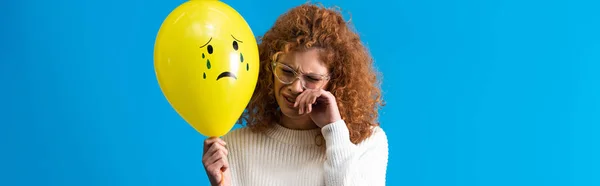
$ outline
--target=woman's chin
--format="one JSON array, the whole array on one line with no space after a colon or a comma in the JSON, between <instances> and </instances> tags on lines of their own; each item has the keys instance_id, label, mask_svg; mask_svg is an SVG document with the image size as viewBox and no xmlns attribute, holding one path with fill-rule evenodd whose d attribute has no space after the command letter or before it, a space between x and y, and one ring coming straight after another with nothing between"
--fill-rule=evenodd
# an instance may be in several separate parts
<instances>
[{"instance_id":1,"label":"woman's chin","mask_svg":"<svg viewBox=\"0 0 600 186\"><path fill-rule=\"evenodd\" d=\"M305 117L309 116L305 114L300 115L299 113L298 115L298 109L292 108L290 108L284 105L283 107L281 106L280 106L282 114L287 117L293 119L297 119Z\"/></svg>"},{"instance_id":2,"label":"woman's chin","mask_svg":"<svg viewBox=\"0 0 600 186\"><path fill-rule=\"evenodd\" d=\"M289 108L286 106L282 107L280 107L281 109L282 114L290 118L297 118L301 116L298 114L298 110L297 109Z\"/></svg>"}]
</instances>

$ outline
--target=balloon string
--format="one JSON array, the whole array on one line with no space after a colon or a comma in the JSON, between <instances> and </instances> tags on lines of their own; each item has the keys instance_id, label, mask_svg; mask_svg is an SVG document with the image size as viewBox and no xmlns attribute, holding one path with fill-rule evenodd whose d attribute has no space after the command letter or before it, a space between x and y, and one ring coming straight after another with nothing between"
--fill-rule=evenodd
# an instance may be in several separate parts
<instances>
[{"instance_id":1,"label":"balloon string","mask_svg":"<svg viewBox=\"0 0 600 186\"><path fill-rule=\"evenodd\" d=\"M224 172L221 168L221 176L220 185L224 185ZM220 137L221 136L217 137L220 138Z\"/></svg>"},{"instance_id":2,"label":"balloon string","mask_svg":"<svg viewBox=\"0 0 600 186\"><path fill-rule=\"evenodd\" d=\"M218 185L223 185L224 183L223 184L224 178L224 173L225 172L221 171L221 177L220 184Z\"/></svg>"}]
</instances>

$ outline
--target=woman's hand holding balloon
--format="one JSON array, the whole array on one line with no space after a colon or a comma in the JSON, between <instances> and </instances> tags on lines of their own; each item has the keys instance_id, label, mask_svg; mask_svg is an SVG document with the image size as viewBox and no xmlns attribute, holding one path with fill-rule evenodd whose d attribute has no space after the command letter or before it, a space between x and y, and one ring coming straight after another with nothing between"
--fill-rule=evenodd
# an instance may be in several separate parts
<instances>
[{"instance_id":1,"label":"woman's hand holding balloon","mask_svg":"<svg viewBox=\"0 0 600 186\"><path fill-rule=\"evenodd\" d=\"M210 137L212 138L207 138L204 142L203 158L202 160L203 164L211 185L215 186L219 185L220 186L230 185L231 178L231 174L227 157L228 152L225 146L226 144L222 139L215 137Z\"/></svg>"}]
</instances>

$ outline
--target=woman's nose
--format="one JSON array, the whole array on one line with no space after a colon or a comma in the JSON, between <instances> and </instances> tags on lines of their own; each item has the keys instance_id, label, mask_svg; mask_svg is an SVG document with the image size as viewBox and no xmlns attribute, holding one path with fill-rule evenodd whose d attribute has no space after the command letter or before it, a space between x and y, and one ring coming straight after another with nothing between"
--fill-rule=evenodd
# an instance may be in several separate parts
<instances>
[{"instance_id":1,"label":"woman's nose","mask_svg":"<svg viewBox=\"0 0 600 186\"><path fill-rule=\"evenodd\" d=\"M299 79L294 80L294 82L291 82L293 83L289 85L290 92L291 90L294 93L299 93L303 92L304 89L302 85L302 80L298 78Z\"/></svg>"}]
</instances>

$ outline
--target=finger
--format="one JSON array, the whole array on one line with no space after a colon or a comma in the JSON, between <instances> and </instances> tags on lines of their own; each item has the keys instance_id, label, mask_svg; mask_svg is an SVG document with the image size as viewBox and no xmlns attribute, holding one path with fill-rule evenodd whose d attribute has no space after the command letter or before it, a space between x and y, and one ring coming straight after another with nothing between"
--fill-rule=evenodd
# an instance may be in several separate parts
<instances>
[{"instance_id":1,"label":"finger","mask_svg":"<svg viewBox=\"0 0 600 186\"><path fill-rule=\"evenodd\" d=\"M321 90L321 92L320 96L316 99L319 103L323 103L327 104L332 103L332 100L335 101L335 97L330 92L323 90Z\"/></svg>"},{"instance_id":2,"label":"finger","mask_svg":"<svg viewBox=\"0 0 600 186\"><path fill-rule=\"evenodd\" d=\"M202 159L203 164L207 167L208 165L212 164L220 158L219 156L220 155L216 153L219 151L212 153L210 152L204 155Z\"/></svg>"},{"instance_id":3,"label":"finger","mask_svg":"<svg viewBox=\"0 0 600 186\"><path fill-rule=\"evenodd\" d=\"M219 151L220 151L224 152L226 156L228 155L228 151L226 147L218 144L216 144L211 147L215 149L211 152L207 152L207 153L211 153L213 154Z\"/></svg>"},{"instance_id":4,"label":"finger","mask_svg":"<svg viewBox=\"0 0 600 186\"><path fill-rule=\"evenodd\" d=\"M222 166L223 168L223 162L217 162L213 164L212 164L207 168L207 172L214 178L214 181L220 183L220 182L218 181L223 180L223 175L221 169Z\"/></svg>"},{"instance_id":5,"label":"finger","mask_svg":"<svg viewBox=\"0 0 600 186\"><path fill-rule=\"evenodd\" d=\"M216 137L212 137L216 139L215 140L219 143L224 146L226 145L226 143L223 139Z\"/></svg>"},{"instance_id":6,"label":"finger","mask_svg":"<svg viewBox=\"0 0 600 186\"><path fill-rule=\"evenodd\" d=\"M306 103L307 113L311 113L312 111L312 107L315 99L318 97L319 93L320 92L314 92L310 94L311 95L306 98Z\"/></svg>"},{"instance_id":7,"label":"finger","mask_svg":"<svg viewBox=\"0 0 600 186\"><path fill-rule=\"evenodd\" d=\"M312 98L311 103L313 104L317 103L317 101L318 99L323 97L324 95L322 94L324 94L323 90L321 90Z\"/></svg>"},{"instance_id":8,"label":"finger","mask_svg":"<svg viewBox=\"0 0 600 186\"><path fill-rule=\"evenodd\" d=\"M208 164L213 164L224 159L226 159L227 156L225 152L223 151L217 151L206 160Z\"/></svg>"},{"instance_id":9,"label":"finger","mask_svg":"<svg viewBox=\"0 0 600 186\"><path fill-rule=\"evenodd\" d=\"M314 98L313 103L313 104L317 105L315 104L322 104L326 105L330 102L327 101L328 97L327 92L328 94L328 92L324 90L320 90L319 93L319 95Z\"/></svg>"},{"instance_id":10,"label":"finger","mask_svg":"<svg viewBox=\"0 0 600 186\"><path fill-rule=\"evenodd\" d=\"M308 110L307 104L306 106L308 98L312 95L313 92L310 90L306 90L304 94L299 103L301 106L301 113L299 114L303 114L307 113L307 108Z\"/></svg>"},{"instance_id":11,"label":"finger","mask_svg":"<svg viewBox=\"0 0 600 186\"><path fill-rule=\"evenodd\" d=\"M210 155L214 154L215 151L222 149L222 150L226 150L226 148L220 143L214 142L216 143L212 143L210 147L208 149L205 154L210 156Z\"/></svg>"},{"instance_id":12,"label":"finger","mask_svg":"<svg viewBox=\"0 0 600 186\"><path fill-rule=\"evenodd\" d=\"M228 158L224 158L222 159L223 161L223 167L221 169L223 172L227 170L229 167L229 165Z\"/></svg>"},{"instance_id":13,"label":"finger","mask_svg":"<svg viewBox=\"0 0 600 186\"><path fill-rule=\"evenodd\" d=\"M204 164L210 164L214 162L215 161L213 156L214 156L216 152L223 151L225 154L226 157L228 154L228 152L226 148L218 143L213 143L212 145L203 156L203 160Z\"/></svg>"},{"instance_id":14,"label":"finger","mask_svg":"<svg viewBox=\"0 0 600 186\"><path fill-rule=\"evenodd\" d=\"M308 93L306 93L302 98L299 104L301 105L301 113L299 114L305 114L306 112L306 100L307 96L311 95Z\"/></svg>"},{"instance_id":15,"label":"finger","mask_svg":"<svg viewBox=\"0 0 600 186\"><path fill-rule=\"evenodd\" d=\"M211 138L207 138L204 142L203 153L205 154L212 145L212 144L217 142L223 144L221 145L226 145L226 144L221 138L215 137L209 137Z\"/></svg>"},{"instance_id":16,"label":"finger","mask_svg":"<svg viewBox=\"0 0 600 186\"><path fill-rule=\"evenodd\" d=\"M297 96L296 103L298 107L298 111L299 113L297 114L302 114L304 107L303 103L302 105L305 95L306 97L306 92L301 93L298 97Z\"/></svg>"},{"instance_id":17,"label":"finger","mask_svg":"<svg viewBox=\"0 0 600 186\"><path fill-rule=\"evenodd\" d=\"M302 95L303 97L304 93L304 92L299 95L297 96L296 97L294 101L294 107L298 107L299 105L299 101Z\"/></svg>"},{"instance_id":18,"label":"finger","mask_svg":"<svg viewBox=\"0 0 600 186\"><path fill-rule=\"evenodd\" d=\"M330 92L325 90L322 90L322 93L323 97L324 97L328 99L335 100L335 96Z\"/></svg>"},{"instance_id":19,"label":"finger","mask_svg":"<svg viewBox=\"0 0 600 186\"><path fill-rule=\"evenodd\" d=\"M212 145L207 152L207 154L205 155L211 156L216 153L216 152L221 151L225 152L227 156L228 150L223 146L219 144L216 143Z\"/></svg>"},{"instance_id":20,"label":"finger","mask_svg":"<svg viewBox=\"0 0 600 186\"><path fill-rule=\"evenodd\" d=\"M206 153L210 147L215 141L214 139L208 138L204 140L203 150L203 154L207 154Z\"/></svg>"},{"instance_id":21,"label":"finger","mask_svg":"<svg viewBox=\"0 0 600 186\"><path fill-rule=\"evenodd\" d=\"M310 103L312 106L315 106L317 103L318 96L314 96L316 97L311 98Z\"/></svg>"}]
</instances>

